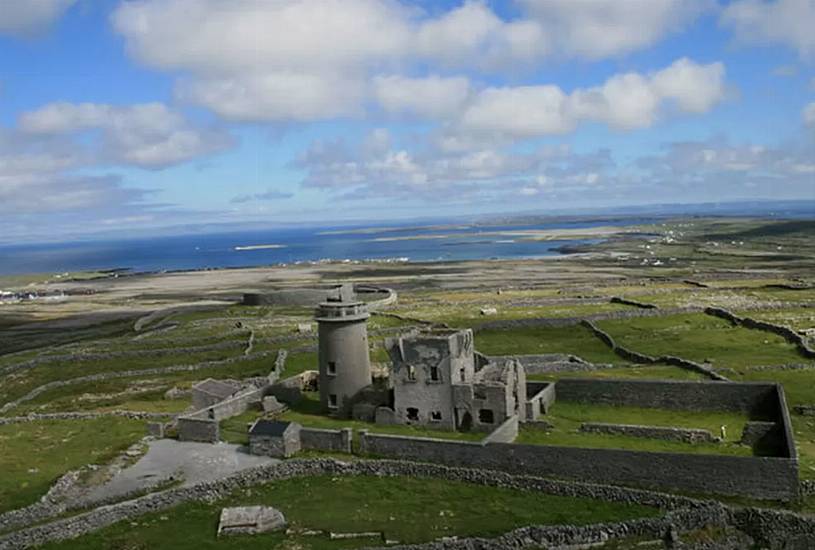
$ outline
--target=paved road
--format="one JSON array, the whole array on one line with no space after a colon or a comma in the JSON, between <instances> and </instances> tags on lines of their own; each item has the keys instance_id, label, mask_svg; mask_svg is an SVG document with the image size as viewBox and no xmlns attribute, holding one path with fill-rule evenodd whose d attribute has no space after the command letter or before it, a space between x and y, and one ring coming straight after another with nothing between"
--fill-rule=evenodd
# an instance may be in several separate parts
<instances>
[{"instance_id":1,"label":"paved road","mask_svg":"<svg viewBox=\"0 0 815 550\"><path fill-rule=\"evenodd\" d=\"M250 455L243 451L239 445L223 443L216 444L185 442L167 439L150 441L148 452L134 465L119 472L108 482L92 491L87 498L91 500L103 499L123 495L132 491L145 489L170 476L182 477L184 486L218 479L242 470L264 464L280 462L275 458Z\"/></svg>"}]
</instances>

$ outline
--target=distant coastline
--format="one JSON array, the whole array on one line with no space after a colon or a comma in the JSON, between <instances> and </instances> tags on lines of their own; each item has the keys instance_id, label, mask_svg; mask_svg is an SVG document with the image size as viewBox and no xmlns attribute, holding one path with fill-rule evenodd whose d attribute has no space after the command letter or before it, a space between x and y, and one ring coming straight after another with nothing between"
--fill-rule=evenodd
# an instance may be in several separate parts
<instances>
[{"instance_id":1,"label":"distant coastline","mask_svg":"<svg viewBox=\"0 0 815 550\"><path fill-rule=\"evenodd\" d=\"M258 250L275 249L286 248L286 245L278 244L263 244L261 245L255 245L235 246L233 250L240 251L247 251Z\"/></svg>"}]
</instances>

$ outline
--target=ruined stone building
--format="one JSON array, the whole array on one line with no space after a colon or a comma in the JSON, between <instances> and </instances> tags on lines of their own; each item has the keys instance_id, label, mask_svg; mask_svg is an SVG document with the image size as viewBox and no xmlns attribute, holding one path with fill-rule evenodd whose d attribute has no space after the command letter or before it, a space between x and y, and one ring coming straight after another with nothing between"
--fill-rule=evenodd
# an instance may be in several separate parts
<instances>
[{"instance_id":1,"label":"ruined stone building","mask_svg":"<svg viewBox=\"0 0 815 550\"><path fill-rule=\"evenodd\" d=\"M367 321L369 314L365 304L357 301L345 301L341 300L323 302L318 307L315 318L318 324L318 349L319 379L318 383L321 405L333 415L345 417L349 416L354 397L364 388L370 386L372 382L367 332Z\"/></svg>"},{"instance_id":2,"label":"ruined stone building","mask_svg":"<svg viewBox=\"0 0 815 550\"><path fill-rule=\"evenodd\" d=\"M526 414L526 383L524 369L518 362L511 360L499 364L476 360L472 331L468 329L424 332L387 340L386 345L393 364L389 384L392 389L392 407L379 407L376 411L375 422L385 423L425 425L436 429L490 431L510 417L516 414L522 422Z\"/></svg>"}]
</instances>

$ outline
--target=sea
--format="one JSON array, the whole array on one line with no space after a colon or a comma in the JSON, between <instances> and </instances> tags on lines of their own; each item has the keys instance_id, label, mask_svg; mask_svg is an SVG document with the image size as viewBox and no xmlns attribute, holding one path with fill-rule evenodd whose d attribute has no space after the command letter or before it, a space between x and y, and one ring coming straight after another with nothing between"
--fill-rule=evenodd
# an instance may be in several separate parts
<instances>
[{"instance_id":1,"label":"sea","mask_svg":"<svg viewBox=\"0 0 815 550\"><path fill-rule=\"evenodd\" d=\"M653 221L645 218L556 222L530 224L476 225L348 227L324 227L276 229L126 239L36 244L0 245L0 275L9 275L106 270L119 270L123 272L158 272L259 266L334 261L427 262L487 259L537 258L561 254L558 249L565 245L578 245L598 242L598 239L580 239L536 241L499 233L536 230L592 228L607 225L635 225Z\"/></svg>"}]
</instances>

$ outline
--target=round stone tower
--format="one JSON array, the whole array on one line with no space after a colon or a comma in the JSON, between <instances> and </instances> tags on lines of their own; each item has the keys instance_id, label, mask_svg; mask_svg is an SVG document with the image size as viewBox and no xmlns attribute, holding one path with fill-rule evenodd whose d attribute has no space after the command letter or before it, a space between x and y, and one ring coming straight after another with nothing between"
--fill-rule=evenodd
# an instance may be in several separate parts
<instances>
[{"instance_id":1,"label":"round stone tower","mask_svg":"<svg viewBox=\"0 0 815 550\"><path fill-rule=\"evenodd\" d=\"M321 404L333 414L340 416L350 416L351 398L372 383L367 332L367 320L369 316L366 304L359 302L327 301L319 305L315 316L319 329L319 387Z\"/></svg>"}]
</instances>

